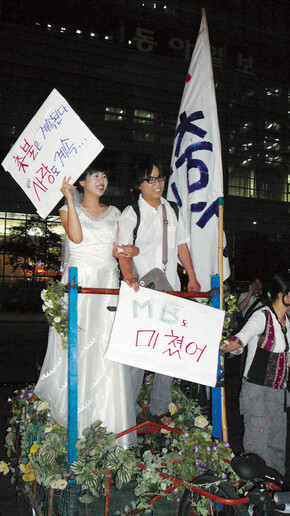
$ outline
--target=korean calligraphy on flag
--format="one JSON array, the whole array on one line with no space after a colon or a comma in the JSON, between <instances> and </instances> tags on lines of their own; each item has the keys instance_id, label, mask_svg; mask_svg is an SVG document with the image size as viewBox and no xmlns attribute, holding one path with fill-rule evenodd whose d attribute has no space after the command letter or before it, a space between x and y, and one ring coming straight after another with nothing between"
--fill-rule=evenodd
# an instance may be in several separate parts
<instances>
[{"instance_id":1,"label":"korean calligraphy on flag","mask_svg":"<svg viewBox=\"0 0 290 516\"><path fill-rule=\"evenodd\" d=\"M174 200L179 207L190 235L190 250L196 275L203 291L209 291L211 274L218 274L218 199L223 197L223 180L220 138L210 48L206 18L203 14L200 29L190 64L182 97L175 134L174 146L172 155L170 176L167 196L169 200ZM223 251L223 262L224 280L228 277L230 273L226 243L224 234Z\"/></svg>"}]
</instances>

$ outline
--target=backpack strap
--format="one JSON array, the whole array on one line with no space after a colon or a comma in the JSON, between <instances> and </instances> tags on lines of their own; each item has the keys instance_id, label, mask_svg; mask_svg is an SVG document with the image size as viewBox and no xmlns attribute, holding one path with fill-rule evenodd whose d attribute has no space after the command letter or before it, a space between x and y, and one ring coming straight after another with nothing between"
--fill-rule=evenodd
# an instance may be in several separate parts
<instances>
[{"instance_id":1,"label":"backpack strap","mask_svg":"<svg viewBox=\"0 0 290 516\"><path fill-rule=\"evenodd\" d=\"M131 205L136 214L137 218L137 222L135 227L133 231L133 245L135 245L136 237L137 239L137 234L140 223L140 210L138 202L135 202Z\"/></svg>"},{"instance_id":2,"label":"backpack strap","mask_svg":"<svg viewBox=\"0 0 290 516\"><path fill-rule=\"evenodd\" d=\"M177 220L179 219L179 210L178 206L174 201L170 201L168 200L169 203L172 209L174 210Z\"/></svg>"},{"instance_id":3,"label":"backpack strap","mask_svg":"<svg viewBox=\"0 0 290 516\"><path fill-rule=\"evenodd\" d=\"M133 231L133 245L135 245L136 237L137 239L137 234L140 223L140 210L138 201L136 202L134 202L131 206L135 212L137 217L137 220L136 225ZM177 205L174 201L168 201L172 209L174 210L177 220L179 219L179 209Z\"/></svg>"}]
</instances>

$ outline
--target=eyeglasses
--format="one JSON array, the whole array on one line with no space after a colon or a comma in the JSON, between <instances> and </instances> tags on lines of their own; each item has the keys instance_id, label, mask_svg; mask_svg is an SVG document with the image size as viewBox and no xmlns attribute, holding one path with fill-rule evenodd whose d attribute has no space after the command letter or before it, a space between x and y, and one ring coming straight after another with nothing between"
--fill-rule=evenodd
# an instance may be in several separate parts
<instances>
[{"instance_id":1,"label":"eyeglasses","mask_svg":"<svg viewBox=\"0 0 290 516\"><path fill-rule=\"evenodd\" d=\"M149 184L151 185L156 183L156 181L163 182L167 181L165 180L167 179L163 176L158 175L160 176L157 177L153 176L149 176L143 179L144 182L145 180Z\"/></svg>"}]
</instances>

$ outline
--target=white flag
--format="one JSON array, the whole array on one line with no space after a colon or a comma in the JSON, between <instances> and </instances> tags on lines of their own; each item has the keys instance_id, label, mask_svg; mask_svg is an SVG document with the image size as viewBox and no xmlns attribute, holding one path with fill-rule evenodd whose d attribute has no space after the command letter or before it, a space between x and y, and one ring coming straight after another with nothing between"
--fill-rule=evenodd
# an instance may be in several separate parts
<instances>
[{"instance_id":1,"label":"white flag","mask_svg":"<svg viewBox=\"0 0 290 516\"><path fill-rule=\"evenodd\" d=\"M203 15L199 32L189 68L181 102L176 129L171 164L171 172L167 195L168 199L177 202L190 235L190 250L196 274L202 291L208 291L210 287L210 276L218 273L218 199L223 197L223 180L220 138L209 40L206 16ZM230 275L225 236L223 244L224 249L223 270L224 280Z\"/></svg>"}]
</instances>

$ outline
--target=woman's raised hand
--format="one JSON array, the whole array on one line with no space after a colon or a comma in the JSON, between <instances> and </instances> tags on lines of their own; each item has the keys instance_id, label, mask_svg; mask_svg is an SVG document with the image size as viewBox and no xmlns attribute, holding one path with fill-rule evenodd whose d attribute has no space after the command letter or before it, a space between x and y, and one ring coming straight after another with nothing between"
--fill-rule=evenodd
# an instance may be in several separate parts
<instances>
[{"instance_id":1,"label":"woman's raised hand","mask_svg":"<svg viewBox=\"0 0 290 516\"><path fill-rule=\"evenodd\" d=\"M73 191L76 190L76 186L75 186L70 183L71 177L70 175L67 179L66 176L65 176L63 180L61 189L60 190L61 192L67 200L68 202L72 200L73 202L74 196Z\"/></svg>"}]
</instances>

